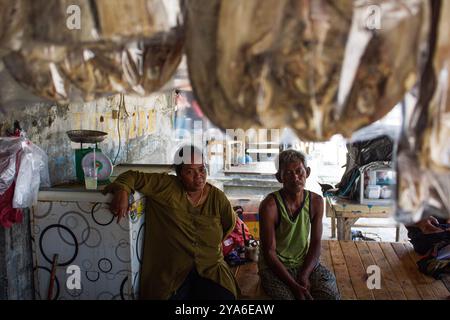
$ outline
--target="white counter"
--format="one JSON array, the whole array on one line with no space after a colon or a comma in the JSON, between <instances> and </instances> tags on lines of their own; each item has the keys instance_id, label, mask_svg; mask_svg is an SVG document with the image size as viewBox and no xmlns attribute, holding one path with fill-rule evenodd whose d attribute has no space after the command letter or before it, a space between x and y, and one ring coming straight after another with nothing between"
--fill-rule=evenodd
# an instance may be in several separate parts
<instances>
[{"instance_id":1,"label":"white counter","mask_svg":"<svg viewBox=\"0 0 450 320\"><path fill-rule=\"evenodd\" d=\"M53 299L86 299L93 300L116 299L133 299L137 297L145 225L144 221L145 199L141 194L135 193L130 200L130 213L128 219L122 219L119 225L109 210L109 203L113 195L103 195L100 190L85 190L83 186L70 185L65 187L42 189L39 193L37 205L32 208L31 223L33 242L33 258L35 270L35 278L36 298L46 299L48 291L53 258L58 253L58 260L54 285ZM65 285L68 277L67 270L68 265L74 265L79 267L81 271L81 290L70 289Z\"/></svg>"}]
</instances>

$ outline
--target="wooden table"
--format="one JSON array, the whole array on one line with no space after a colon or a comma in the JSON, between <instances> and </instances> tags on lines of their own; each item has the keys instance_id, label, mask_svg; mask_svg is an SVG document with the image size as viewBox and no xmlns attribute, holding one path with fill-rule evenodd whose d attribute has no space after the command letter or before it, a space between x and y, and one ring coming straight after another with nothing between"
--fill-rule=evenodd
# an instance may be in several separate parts
<instances>
[{"instance_id":1,"label":"wooden table","mask_svg":"<svg viewBox=\"0 0 450 320\"><path fill-rule=\"evenodd\" d=\"M334 273L342 300L437 300L450 299L448 278L444 281L434 279L421 273L416 264L419 258L409 243L401 243L349 241L323 240L322 244L321 263ZM240 299L269 299L262 288L258 274L258 268L256 263L249 263L233 268L233 270L241 291ZM380 289L369 289L367 285L367 268L372 265L380 267L381 283Z\"/></svg>"},{"instance_id":2,"label":"wooden table","mask_svg":"<svg viewBox=\"0 0 450 320\"><path fill-rule=\"evenodd\" d=\"M326 197L326 216L331 218L332 237L336 237L336 228L337 230L337 240L351 240L351 229L355 224L359 218L388 218L392 217L394 210L394 206L385 206L361 204L340 198L336 197ZM370 225L370 227L395 227L396 229L396 241L399 242L399 232L400 228L399 223L395 225ZM360 227L369 227L368 225L360 225Z\"/></svg>"}]
</instances>

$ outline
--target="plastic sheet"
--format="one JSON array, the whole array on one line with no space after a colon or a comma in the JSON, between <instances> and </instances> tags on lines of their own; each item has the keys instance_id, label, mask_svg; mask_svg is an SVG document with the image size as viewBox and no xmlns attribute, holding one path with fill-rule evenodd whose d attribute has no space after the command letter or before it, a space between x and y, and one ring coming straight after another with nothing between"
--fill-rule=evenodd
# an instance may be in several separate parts
<instances>
[{"instance_id":1,"label":"plastic sheet","mask_svg":"<svg viewBox=\"0 0 450 320\"><path fill-rule=\"evenodd\" d=\"M190 77L194 91L205 114L219 127L247 129L251 127L279 128L287 125L293 128L300 137L307 140L324 140L339 132L347 137L355 130L379 119L395 106L412 87L418 78L419 59L425 43L428 2L424 0L402 1L329 1L325 0L311 1L294 0L266 1L213 0L206 3L201 0L192 0L187 3L186 18L186 48ZM380 28L370 29L366 22L369 5L380 9Z\"/></svg>"},{"instance_id":2,"label":"plastic sheet","mask_svg":"<svg viewBox=\"0 0 450 320\"><path fill-rule=\"evenodd\" d=\"M37 203L37 199L40 186L49 187L48 160L47 156L44 151L35 145L28 141L23 144L23 150L20 157L20 166L16 181L16 183L13 200L12 208L27 208Z\"/></svg>"},{"instance_id":3,"label":"plastic sheet","mask_svg":"<svg viewBox=\"0 0 450 320\"><path fill-rule=\"evenodd\" d=\"M418 102L412 115L408 120L406 128L400 141L398 156L398 170L399 174L398 189L398 202L397 219L406 222L416 222L431 215L450 219L450 145L449 141L450 133L450 84L449 80L450 62L450 3L446 1L435 1L433 5L433 16L430 37L430 50L421 81Z\"/></svg>"},{"instance_id":4,"label":"plastic sheet","mask_svg":"<svg viewBox=\"0 0 450 320\"><path fill-rule=\"evenodd\" d=\"M15 181L14 195L12 199L12 208L23 208L30 207L37 203L37 199L39 187L50 187L50 181L48 167L48 159L45 152L26 138L22 137L15 138L0 138L0 174L0 196L4 194Z\"/></svg>"}]
</instances>

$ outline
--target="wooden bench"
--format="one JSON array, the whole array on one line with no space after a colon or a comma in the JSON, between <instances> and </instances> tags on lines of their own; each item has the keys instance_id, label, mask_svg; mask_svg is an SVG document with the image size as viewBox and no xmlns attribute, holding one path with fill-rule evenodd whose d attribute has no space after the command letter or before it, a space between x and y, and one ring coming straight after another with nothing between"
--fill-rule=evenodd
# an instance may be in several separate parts
<instances>
[{"instance_id":1,"label":"wooden bench","mask_svg":"<svg viewBox=\"0 0 450 320\"><path fill-rule=\"evenodd\" d=\"M416 262L419 258L409 243L399 243L323 240L322 245L321 263L328 268L335 274L339 291L343 300L433 300L450 299L448 276L443 280L438 280L424 275L417 268ZM243 265L233 268L241 293L240 299L252 299L259 300L270 299L262 289L256 263L248 263ZM380 267L381 273L381 289L369 290L366 283L368 276L366 270L369 265L376 265Z\"/></svg>"}]
</instances>

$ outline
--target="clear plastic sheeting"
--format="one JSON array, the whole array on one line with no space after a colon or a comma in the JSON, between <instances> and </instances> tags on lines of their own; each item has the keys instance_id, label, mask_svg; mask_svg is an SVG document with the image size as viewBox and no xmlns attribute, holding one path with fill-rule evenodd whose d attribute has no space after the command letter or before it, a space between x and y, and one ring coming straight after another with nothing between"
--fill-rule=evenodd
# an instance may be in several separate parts
<instances>
[{"instance_id":1,"label":"clear plastic sheeting","mask_svg":"<svg viewBox=\"0 0 450 320\"><path fill-rule=\"evenodd\" d=\"M30 207L37 203L37 199L39 187L50 187L50 181L48 167L48 158L44 151L27 139L23 137L16 137L12 138L0 138L0 196L8 190L15 180L14 194L12 204L12 208L23 208Z\"/></svg>"},{"instance_id":2,"label":"clear plastic sheeting","mask_svg":"<svg viewBox=\"0 0 450 320\"><path fill-rule=\"evenodd\" d=\"M189 0L186 10L186 48L190 78L196 95L205 114L220 128L248 128L257 126L268 128L291 126L301 138L308 140L326 140L338 132L348 137L354 131L381 118L397 104L416 82L418 76L420 55L426 44L428 1L423 0L393 1L384 0L374 1L289 0L265 1L213 0L209 1ZM379 23L369 23L368 12L372 7L377 8L374 19L379 18Z\"/></svg>"},{"instance_id":3,"label":"clear plastic sheeting","mask_svg":"<svg viewBox=\"0 0 450 320\"><path fill-rule=\"evenodd\" d=\"M450 84L448 76L450 69L450 1L434 1L433 6L433 22L430 37L430 52L421 81L418 102L409 120L399 145L398 160L399 179L398 184L398 201L397 220L409 222L414 222L431 215L450 219Z\"/></svg>"},{"instance_id":4,"label":"clear plastic sheeting","mask_svg":"<svg viewBox=\"0 0 450 320\"><path fill-rule=\"evenodd\" d=\"M12 208L26 208L36 204L40 185L45 188L50 186L48 167L48 158L44 151L32 143L28 141L23 144L23 149L20 158L20 164L16 182L13 200Z\"/></svg>"},{"instance_id":5,"label":"clear plastic sheeting","mask_svg":"<svg viewBox=\"0 0 450 320\"><path fill-rule=\"evenodd\" d=\"M184 33L178 0L138 0L134 1L106 0L89 1L85 0L70 1L66 0L34 0L27 4L28 20L23 29L27 41L3 58L5 67L16 81L37 96L59 102L88 101L116 93L147 95L162 88L173 76L182 58L184 42ZM80 25L76 24L79 15Z\"/></svg>"}]
</instances>

